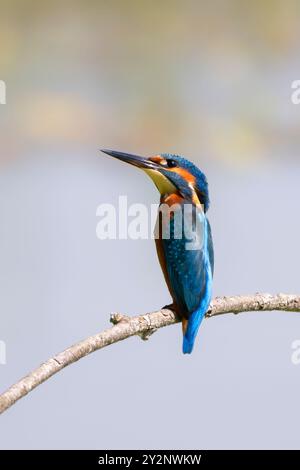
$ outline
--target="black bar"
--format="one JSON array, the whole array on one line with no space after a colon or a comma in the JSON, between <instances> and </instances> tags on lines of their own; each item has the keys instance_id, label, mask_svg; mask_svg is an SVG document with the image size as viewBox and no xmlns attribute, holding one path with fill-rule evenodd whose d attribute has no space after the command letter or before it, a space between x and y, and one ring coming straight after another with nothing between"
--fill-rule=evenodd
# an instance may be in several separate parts
<instances>
[{"instance_id":1,"label":"black bar","mask_svg":"<svg viewBox=\"0 0 300 470\"><path fill-rule=\"evenodd\" d=\"M211 466L235 466L241 468L241 466L250 465L255 470L256 466L266 465L269 469L272 464L285 466L291 464L298 463L298 451L264 451L204 450L110 450L40 450L36 451L32 450L2 450L0 453L0 465L2 469L4 464L23 466L29 465L33 468L38 467L42 467L46 461L47 465L58 465L63 464L89 467L101 469L108 466L126 469L133 469L142 466L145 468L154 466L160 468L160 465L175 466L183 465L186 467L195 466L207 468Z\"/></svg>"}]
</instances>

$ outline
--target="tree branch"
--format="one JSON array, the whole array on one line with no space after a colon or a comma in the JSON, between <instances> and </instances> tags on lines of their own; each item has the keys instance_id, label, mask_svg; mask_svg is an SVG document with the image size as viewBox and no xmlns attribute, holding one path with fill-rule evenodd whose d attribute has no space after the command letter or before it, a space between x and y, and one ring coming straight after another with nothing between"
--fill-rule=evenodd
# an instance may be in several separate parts
<instances>
[{"instance_id":1,"label":"tree branch","mask_svg":"<svg viewBox=\"0 0 300 470\"><path fill-rule=\"evenodd\" d=\"M151 334L158 329L166 326L174 324L180 321L173 311L167 309L163 309L152 313L138 316L130 317L119 314L113 314L110 321L115 325L95 335L87 338L73 345L42 364L18 382L12 386L0 396L0 414L8 409L18 400L65 367L75 362L93 352L114 343L118 342L135 335L139 335L143 339L148 339ZM277 310L291 312L300 312L300 296L280 294L273 296L269 294L257 294L250 296L218 297L213 300L206 316L208 318L227 313L232 313L237 314L242 312L257 311L270 311Z\"/></svg>"}]
</instances>

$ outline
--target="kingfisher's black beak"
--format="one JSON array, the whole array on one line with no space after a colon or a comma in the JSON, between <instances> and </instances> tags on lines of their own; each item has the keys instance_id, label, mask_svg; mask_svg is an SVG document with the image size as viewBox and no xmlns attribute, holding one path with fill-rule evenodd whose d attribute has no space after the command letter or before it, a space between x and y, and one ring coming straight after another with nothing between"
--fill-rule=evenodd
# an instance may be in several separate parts
<instances>
[{"instance_id":1,"label":"kingfisher's black beak","mask_svg":"<svg viewBox=\"0 0 300 470\"><path fill-rule=\"evenodd\" d=\"M135 155L117 151L105 149L101 149L102 152L108 155L135 166L142 169L148 169L157 170L161 167L158 164L148 159L148 158Z\"/></svg>"},{"instance_id":2,"label":"kingfisher's black beak","mask_svg":"<svg viewBox=\"0 0 300 470\"><path fill-rule=\"evenodd\" d=\"M176 182L172 182L172 176L174 176L171 171L168 171L164 166L157 162L151 159L139 156L117 151L105 149L100 150L106 154L113 157L130 164L141 169L147 173L153 181L157 188L161 194L170 194L178 190ZM165 173L170 173L169 175Z\"/></svg>"}]
</instances>

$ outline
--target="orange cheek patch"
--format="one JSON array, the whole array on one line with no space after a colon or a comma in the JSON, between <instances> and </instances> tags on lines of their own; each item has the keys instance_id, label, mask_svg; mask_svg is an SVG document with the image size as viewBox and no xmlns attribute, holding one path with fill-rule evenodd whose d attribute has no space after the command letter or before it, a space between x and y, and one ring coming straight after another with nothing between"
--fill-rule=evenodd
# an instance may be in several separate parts
<instances>
[{"instance_id":1,"label":"orange cheek patch","mask_svg":"<svg viewBox=\"0 0 300 470\"><path fill-rule=\"evenodd\" d=\"M166 162L164 158L159 155L155 155L157 156L150 157L149 160L155 163L162 164L165 162Z\"/></svg>"},{"instance_id":2,"label":"orange cheek patch","mask_svg":"<svg viewBox=\"0 0 300 470\"><path fill-rule=\"evenodd\" d=\"M190 173L186 170L181 168L176 168L176 167L168 170L174 172L178 174L187 182L193 185L194 187L195 183L195 177Z\"/></svg>"}]
</instances>

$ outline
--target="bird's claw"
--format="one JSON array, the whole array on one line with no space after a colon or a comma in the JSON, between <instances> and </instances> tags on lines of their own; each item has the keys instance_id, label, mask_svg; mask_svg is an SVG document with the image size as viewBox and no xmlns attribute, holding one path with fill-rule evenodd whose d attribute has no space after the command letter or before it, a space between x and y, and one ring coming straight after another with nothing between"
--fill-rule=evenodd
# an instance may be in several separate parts
<instances>
[{"instance_id":1,"label":"bird's claw","mask_svg":"<svg viewBox=\"0 0 300 470\"><path fill-rule=\"evenodd\" d=\"M174 303L170 303L172 304L168 304L163 307L162 306L162 310L167 309L167 310L171 310L171 311L175 312L175 310Z\"/></svg>"}]
</instances>

